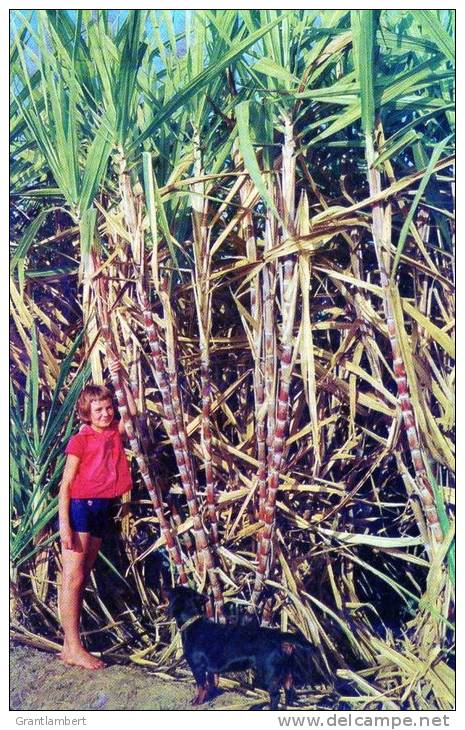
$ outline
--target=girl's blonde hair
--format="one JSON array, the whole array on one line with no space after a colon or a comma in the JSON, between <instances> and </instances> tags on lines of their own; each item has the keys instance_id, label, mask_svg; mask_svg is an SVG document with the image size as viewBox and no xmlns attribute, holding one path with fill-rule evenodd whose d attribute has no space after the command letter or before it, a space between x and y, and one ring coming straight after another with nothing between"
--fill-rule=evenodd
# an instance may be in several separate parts
<instances>
[{"instance_id":1,"label":"girl's blonde hair","mask_svg":"<svg viewBox=\"0 0 465 730\"><path fill-rule=\"evenodd\" d=\"M77 410L79 418L85 423L90 423L91 402L96 401L111 400L113 403L113 394L107 387L98 385L91 384L84 387L77 400Z\"/></svg>"}]
</instances>

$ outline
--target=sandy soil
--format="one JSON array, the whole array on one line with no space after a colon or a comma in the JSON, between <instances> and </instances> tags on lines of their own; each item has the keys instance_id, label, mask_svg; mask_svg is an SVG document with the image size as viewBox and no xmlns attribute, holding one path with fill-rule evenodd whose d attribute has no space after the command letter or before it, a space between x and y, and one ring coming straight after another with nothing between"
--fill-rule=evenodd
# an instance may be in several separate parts
<instances>
[{"instance_id":1,"label":"sandy soil","mask_svg":"<svg viewBox=\"0 0 465 730\"><path fill-rule=\"evenodd\" d=\"M265 704L258 694L234 691L229 688L220 689L220 693L210 702L197 708L191 706L190 702L194 694L193 679L187 676L185 680L164 680L149 670L133 666L110 666L100 671L88 671L64 665L54 654L19 645L12 645L10 653L10 710L133 710L239 710L262 709Z\"/></svg>"}]
</instances>

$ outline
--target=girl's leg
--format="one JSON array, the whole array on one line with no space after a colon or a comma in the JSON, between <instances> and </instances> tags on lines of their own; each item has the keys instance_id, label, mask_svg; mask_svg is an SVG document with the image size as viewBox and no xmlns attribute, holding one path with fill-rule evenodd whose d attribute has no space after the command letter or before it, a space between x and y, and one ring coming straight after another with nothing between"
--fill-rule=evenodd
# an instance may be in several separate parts
<instances>
[{"instance_id":1,"label":"girl's leg","mask_svg":"<svg viewBox=\"0 0 465 730\"><path fill-rule=\"evenodd\" d=\"M62 574L62 583L60 601L60 615L65 637L63 649L60 656L67 663L91 669L97 669L105 666L102 662L84 649L79 634L79 623L82 605L83 594L88 575L95 560L101 540L93 537L88 533L74 532L73 550L63 549L62 554L63 569Z\"/></svg>"},{"instance_id":2,"label":"girl's leg","mask_svg":"<svg viewBox=\"0 0 465 730\"><path fill-rule=\"evenodd\" d=\"M84 560L84 579L82 585L80 596L80 612L81 614L85 590L89 581L92 570L102 542L102 538L95 537L90 534L87 546L87 551Z\"/></svg>"},{"instance_id":3,"label":"girl's leg","mask_svg":"<svg viewBox=\"0 0 465 730\"><path fill-rule=\"evenodd\" d=\"M85 558L84 569L84 589L87 584L89 580L91 572L93 567L102 543L102 538L90 535L87 553Z\"/></svg>"}]
</instances>

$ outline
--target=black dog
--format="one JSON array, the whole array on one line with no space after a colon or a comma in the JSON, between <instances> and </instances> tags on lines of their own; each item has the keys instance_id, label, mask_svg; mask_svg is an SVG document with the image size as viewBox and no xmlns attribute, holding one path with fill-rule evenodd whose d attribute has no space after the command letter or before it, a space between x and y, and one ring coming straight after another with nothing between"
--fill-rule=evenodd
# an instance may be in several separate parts
<instances>
[{"instance_id":1,"label":"black dog","mask_svg":"<svg viewBox=\"0 0 465 730\"><path fill-rule=\"evenodd\" d=\"M274 710L278 709L280 688L284 686L286 706L295 702L296 695L293 685L293 669L295 648L299 647L307 651L313 651L312 647L305 639L294 634L281 632L277 630L252 626L234 626L215 623L202 617L204 605L208 598L185 586L166 590L169 600L169 614L174 617L181 634L184 653L197 685L197 692L191 704L200 704L206 701L215 684L216 675L223 673L251 668L256 670L257 676L268 690L270 697L270 709Z\"/></svg>"}]
</instances>

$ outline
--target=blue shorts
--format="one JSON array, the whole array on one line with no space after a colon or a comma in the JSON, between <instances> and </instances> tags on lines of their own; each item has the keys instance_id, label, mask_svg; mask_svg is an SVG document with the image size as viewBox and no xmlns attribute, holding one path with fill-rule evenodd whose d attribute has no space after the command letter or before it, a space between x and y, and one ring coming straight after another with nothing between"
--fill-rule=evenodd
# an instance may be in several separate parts
<instances>
[{"instance_id":1,"label":"blue shorts","mask_svg":"<svg viewBox=\"0 0 465 730\"><path fill-rule=\"evenodd\" d=\"M81 499L71 498L70 503L70 525L73 530L77 532L90 533L91 536L102 538L104 534L108 531L110 524L110 510L114 500L110 498L103 498Z\"/></svg>"}]
</instances>

